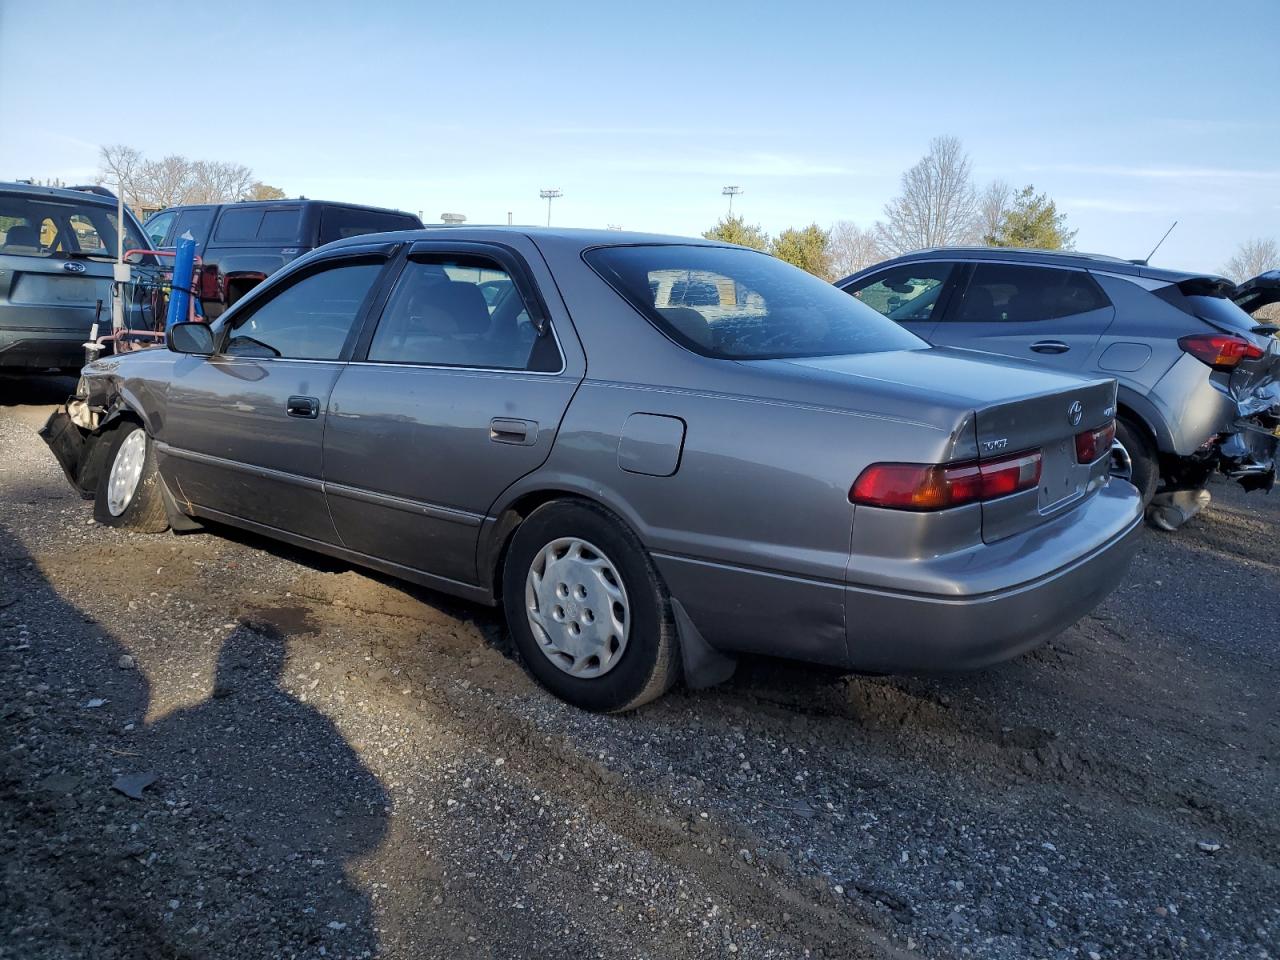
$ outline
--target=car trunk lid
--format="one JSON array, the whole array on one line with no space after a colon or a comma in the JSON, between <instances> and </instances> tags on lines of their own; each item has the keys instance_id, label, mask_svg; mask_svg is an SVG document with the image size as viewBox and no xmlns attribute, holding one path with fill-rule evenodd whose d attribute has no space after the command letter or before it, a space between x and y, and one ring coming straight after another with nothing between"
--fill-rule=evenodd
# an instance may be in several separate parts
<instances>
[{"instance_id":1,"label":"car trunk lid","mask_svg":"<svg viewBox=\"0 0 1280 960\"><path fill-rule=\"evenodd\" d=\"M976 408L975 420L980 460L995 459L1022 452L1040 451L1040 479L1035 489L983 502L983 541L992 542L1032 528L1076 506L1099 488L1106 477L1109 451L1103 451L1098 461L1082 464L1077 462L1076 438L1080 434L1105 427L1115 416L1115 381L1093 379L1071 387Z\"/></svg>"},{"instance_id":2,"label":"car trunk lid","mask_svg":"<svg viewBox=\"0 0 1280 960\"><path fill-rule=\"evenodd\" d=\"M751 362L766 368L782 365L800 367L816 376L825 375L833 387L847 389L857 382L859 404L865 407L874 394L892 399L895 410L910 409L914 417L929 418L932 410L949 411L939 421L959 414L967 425L954 434L952 448L940 458L952 461L1001 460L1026 451L1041 450L1041 477L1037 487L985 502L982 511L982 538L990 543L1043 523L1085 501L1107 480L1108 456L1088 465L1075 464L1075 438L1078 433L1107 425L1115 416L1116 381L1081 377L990 354L953 348L933 348L918 351ZM1072 408L1079 404L1078 421Z\"/></svg>"},{"instance_id":3,"label":"car trunk lid","mask_svg":"<svg viewBox=\"0 0 1280 960\"><path fill-rule=\"evenodd\" d=\"M1255 314L1264 307L1280 302L1280 270L1270 270L1236 286L1230 298L1243 310L1250 315Z\"/></svg>"}]
</instances>

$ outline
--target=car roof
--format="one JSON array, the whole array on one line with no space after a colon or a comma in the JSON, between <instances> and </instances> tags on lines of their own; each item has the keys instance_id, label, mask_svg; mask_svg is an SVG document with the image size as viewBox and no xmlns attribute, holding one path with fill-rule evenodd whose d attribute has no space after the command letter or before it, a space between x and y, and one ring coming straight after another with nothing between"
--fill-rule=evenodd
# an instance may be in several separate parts
<instances>
[{"instance_id":1,"label":"car roof","mask_svg":"<svg viewBox=\"0 0 1280 960\"><path fill-rule=\"evenodd\" d=\"M287 197L269 200L245 200L222 203L206 203L176 204L162 209L152 216L171 211L179 211L191 209L236 208L257 208L287 205L338 207L360 210L414 216L407 211L396 209L342 201L329 201L300 197L292 198Z\"/></svg>"},{"instance_id":2,"label":"car roof","mask_svg":"<svg viewBox=\"0 0 1280 960\"><path fill-rule=\"evenodd\" d=\"M0 191L11 193L22 193L49 198L73 200L94 203L114 208L118 204L114 194L102 187L50 187L18 182L0 182Z\"/></svg>"},{"instance_id":3,"label":"car roof","mask_svg":"<svg viewBox=\"0 0 1280 960\"><path fill-rule=\"evenodd\" d=\"M974 246L951 246L924 249L883 261L837 282L840 286L848 281L889 266L927 260L942 260L959 259L971 261L986 260L1078 268L1140 277L1173 283L1194 279L1224 279L1215 274L1184 271L1153 267L1145 263L1106 255L1072 251Z\"/></svg>"},{"instance_id":4,"label":"car roof","mask_svg":"<svg viewBox=\"0 0 1280 960\"><path fill-rule=\"evenodd\" d=\"M732 244L691 237L616 230L600 228L584 228L466 224L462 225L434 225L420 229L362 235L335 241L327 247L356 245L381 240L413 241L446 239L461 241L492 241L505 235L527 237L535 241L552 240L586 249L597 246L660 245L736 246Z\"/></svg>"}]
</instances>

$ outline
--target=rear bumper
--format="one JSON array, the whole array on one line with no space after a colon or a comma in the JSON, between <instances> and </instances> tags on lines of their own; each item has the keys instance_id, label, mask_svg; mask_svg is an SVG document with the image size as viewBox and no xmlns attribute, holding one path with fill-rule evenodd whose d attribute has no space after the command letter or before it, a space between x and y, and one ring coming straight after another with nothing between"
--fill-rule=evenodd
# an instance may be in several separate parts
<instances>
[{"instance_id":1,"label":"rear bumper","mask_svg":"<svg viewBox=\"0 0 1280 960\"><path fill-rule=\"evenodd\" d=\"M49 331L0 329L0 369L23 369L32 370L50 368L79 368L84 364L85 354L83 344L87 334L79 336L64 330Z\"/></svg>"},{"instance_id":2,"label":"rear bumper","mask_svg":"<svg viewBox=\"0 0 1280 960\"><path fill-rule=\"evenodd\" d=\"M1048 573L998 589L968 593L950 572L938 593L905 593L850 584L846 591L849 655L854 668L887 672L945 671L978 668L1015 656L1036 647L1082 618L1121 583L1137 547L1142 527L1141 501L1131 486L1115 480L1081 509L1059 536L1040 542L1076 559ZM1009 561L1008 574L1012 577L1040 559L1031 555ZM1072 541L1090 544L1083 553L1073 553ZM990 572L975 571L976 581L984 584Z\"/></svg>"}]
</instances>

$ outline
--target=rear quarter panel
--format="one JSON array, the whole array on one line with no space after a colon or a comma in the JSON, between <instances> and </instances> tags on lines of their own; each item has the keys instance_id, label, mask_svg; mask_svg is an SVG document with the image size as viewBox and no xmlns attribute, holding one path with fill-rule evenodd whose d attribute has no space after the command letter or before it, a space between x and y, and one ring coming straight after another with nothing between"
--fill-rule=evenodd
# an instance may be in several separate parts
<instances>
[{"instance_id":1,"label":"rear quarter panel","mask_svg":"<svg viewBox=\"0 0 1280 960\"><path fill-rule=\"evenodd\" d=\"M848 564L854 510L847 493L858 472L884 450L902 450L903 422L887 418L714 392L587 379L576 393L546 464L507 493L506 503L537 489L565 490L601 502L625 520L651 552L673 596L680 600L709 642L722 648L777 653L833 664L846 663L843 584ZM657 477L624 470L619 447L627 419L637 412L679 419L686 426L675 474ZM923 430L919 450L942 448L951 441L945 431ZM785 640L776 633L779 623L789 624Z\"/></svg>"}]
</instances>

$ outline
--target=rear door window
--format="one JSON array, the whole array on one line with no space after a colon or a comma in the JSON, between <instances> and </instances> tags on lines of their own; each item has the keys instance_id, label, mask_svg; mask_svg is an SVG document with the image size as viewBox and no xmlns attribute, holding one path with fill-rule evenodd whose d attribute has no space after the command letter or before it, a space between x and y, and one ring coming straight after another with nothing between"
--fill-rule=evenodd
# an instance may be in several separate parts
<instances>
[{"instance_id":1,"label":"rear door window","mask_svg":"<svg viewBox=\"0 0 1280 960\"><path fill-rule=\"evenodd\" d=\"M216 241L239 242L255 240L262 217L262 211L258 209L230 209L224 211L218 222L215 234Z\"/></svg>"},{"instance_id":2,"label":"rear door window","mask_svg":"<svg viewBox=\"0 0 1280 960\"><path fill-rule=\"evenodd\" d=\"M934 318L935 308L954 268L950 263L927 261L898 266L845 288L854 297L883 315L900 322L929 320Z\"/></svg>"},{"instance_id":3,"label":"rear door window","mask_svg":"<svg viewBox=\"0 0 1280 960\"><path fill-rule=\"evenodd\" d=\"M220 242L246 242L291 243L298 240L302 208L297 207L264 209L260 207L247 209L233 209L225 211L219 220L216 229L214 239Z\"/></svg>"},{"instance_id":4,"label":"rear door window","mask_svg":"<svg viewBox=\"0 0 1280 960\"><path fill-rule=\"evenodd\" d=\"M369 347L368 360L375 362L547 372L558 371L563 364L552 334L540 336L532 322L522 293L502 265L483 256L417 256L407 263L386 306Z\"/></svg>"},{"instance_id":5,"label":"rear door window","mask_svg":"<svg viewBox=\"0 0 1280 960\"><path fill-rule=\"evenodd\" d=\"M419 219L409 214L344 207L325 207L322 213L319 240L320 245L348 237L372 233L422 228Z\"/></svg>"},{"instance_id":6,"label":"rear door window","mask_svg":"<svg viewBox=\"0 0 1280 960\"><path fill-rule=\"evenodd\" d=\"M297 240L299 231L300 208L279 209L281 210L270 209L265 212L258 230L257 239L271 241L291 242Z\"/></svg>"},{"instance_id":7,"label":"rear door window","mask_svg":"<svg viewBox=\"0 0 1280 960\"><path fill-rule=\"evenodd\" d=\"M982 323L989 322L1024 323L1046 321L1108 308L1111 304L1096 282L1084 271L994 263L982 263L975 266L970 281L954 318L956 322Z\"/></svg>"}]
</instances>

